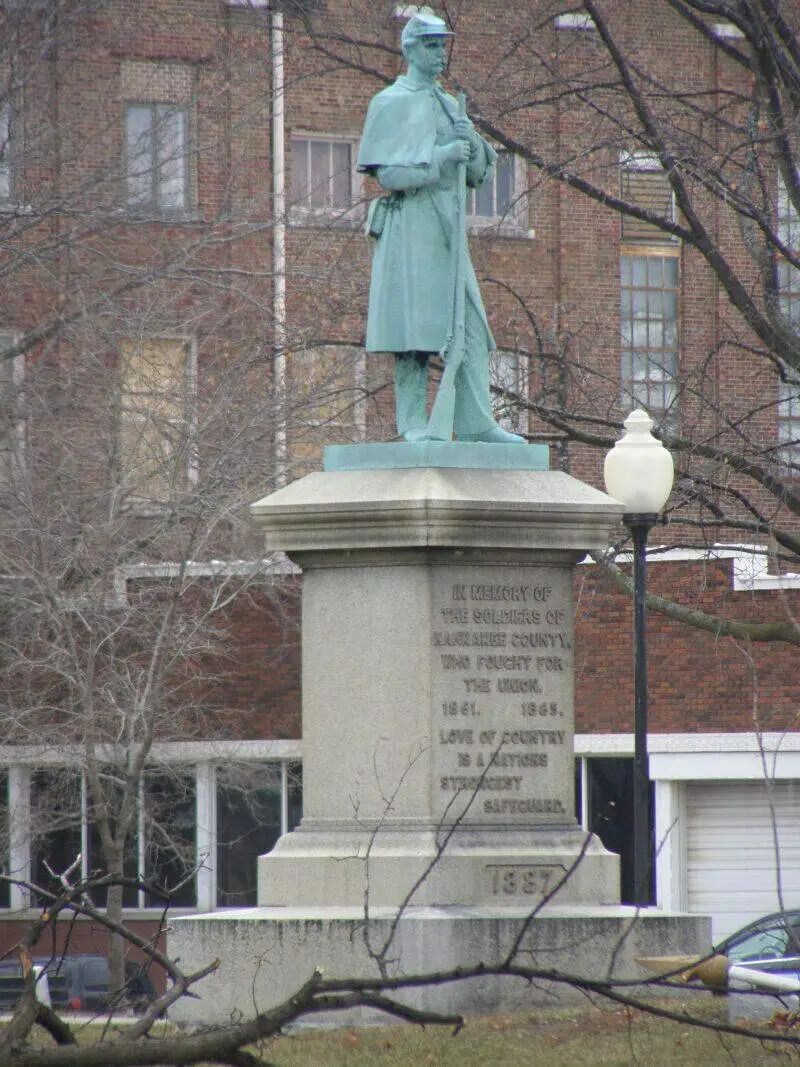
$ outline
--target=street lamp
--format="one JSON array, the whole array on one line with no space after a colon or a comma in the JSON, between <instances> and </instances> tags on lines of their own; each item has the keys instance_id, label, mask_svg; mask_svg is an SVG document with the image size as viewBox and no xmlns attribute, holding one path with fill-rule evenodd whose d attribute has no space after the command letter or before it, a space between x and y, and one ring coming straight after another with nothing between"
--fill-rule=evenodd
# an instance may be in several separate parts
<instances>
[{"instance_id":1,"label":"street lamp","mask_svg":"<svg viewBox=\"0 0 800 1067\"><path fill-rule=\"evenodd\" d=\"M647 744L647 725L648 719L647 688L646 637L645 631L647 582L646 551L648 532L657 522L671 491L674 469L671 455L651 433L653 421L645 411L637 408L625 419L625 433L606 456L604 473L607 492L626 506L623 521L632 534L634 557L634 787L633 805L634 825L633 904L643 906L651 903L649 888L650 850L649 810L650 790Z\"/></svg>"}]
</instances>

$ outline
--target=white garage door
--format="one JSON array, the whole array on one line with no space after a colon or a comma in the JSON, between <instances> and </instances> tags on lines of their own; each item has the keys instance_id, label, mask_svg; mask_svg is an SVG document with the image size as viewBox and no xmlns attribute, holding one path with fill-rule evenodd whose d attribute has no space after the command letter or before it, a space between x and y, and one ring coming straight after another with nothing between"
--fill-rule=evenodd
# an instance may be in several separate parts
<instances>
[{"instance_id":1,"label":"white garage door","mask_svg":"<svg viewBox=\"0 0 800 1067\"><path fill-rule=\"evenodd\" d=\"M688 783L686 790L687 834L687 899L689 912L711 914L715 942L747 922L781 908L778 887L780 883L784 907L800 907L800 781L773 781L769 788L762 782Z\"/></svg>"}]
</instances>

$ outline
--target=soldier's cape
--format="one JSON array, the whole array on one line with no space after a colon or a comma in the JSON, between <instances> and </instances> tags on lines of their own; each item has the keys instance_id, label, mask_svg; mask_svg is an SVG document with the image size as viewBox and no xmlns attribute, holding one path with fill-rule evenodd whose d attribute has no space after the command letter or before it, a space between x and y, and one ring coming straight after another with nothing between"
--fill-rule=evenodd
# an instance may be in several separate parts
<instances>
[{"instance_id":1,"label":"soldier's cape","mask_svg":"<svg viewBox=\"0 0 800 1067\"><path fill-rule=\"evenodd\" d=\"M368 108L357 164L358 171L373 174L380 166L427 166L431 164L436 140L436 116L434 93L428 86L415 86L403 75L372 99ZM439 89L435 94L454 122L457 115L457 103Z\"/></svg>"}]
</instances>

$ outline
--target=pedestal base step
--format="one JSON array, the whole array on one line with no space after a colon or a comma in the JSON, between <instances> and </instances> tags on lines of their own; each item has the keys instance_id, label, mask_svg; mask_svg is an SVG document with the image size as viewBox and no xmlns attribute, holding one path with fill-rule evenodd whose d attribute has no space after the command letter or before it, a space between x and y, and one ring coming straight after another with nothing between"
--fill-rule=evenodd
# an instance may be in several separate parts
<instances>
[{"instance_id":1,"label":"pedestal base step","mask_svg":"<svg viewBox=\"0 0 800 1067\"><path fill-rule=\"evenodd\" d=\"M173 919L168 933L167 952L188 973L218 957L220 968L193 988L199 999L181 999L170 1010L171 1019L198 1024L221 1023L279 1005L301 986L318 967L329 979L379 975L375 956L392 938L387 954L393 975L417 975L502 961L517 937L530 911L523 908L448 908L409 908L398 921L393 909L373 909L365 922L364 908L253 908ZM705 916L668 914L652 909L639 911L620 905L613 907L548 908L538 915L525 934L519 962L547 971L598 979L607 977L613 960L614 978L648 977L635 962L636 957L677 954L702 954L710 946L710 919ZM435 1011L486 1014L522 1010L536 1004L556 1006L582 1000L585 995L560 982L540 981L532 983L508 977L484 977L408 990L398 995L405 1003ZM334 1018L340 1026L379 1021L351 1015Z\"/></svg>"},{"instance_id":2,"label":"pedestal base step","mask_svg":"<svg viewBox=\"0 0 800 1067\"><path fill-rule=\"evenodd\" d=\"M419 906L516 906L532 908L546 897L559 904L615 904L619 902L619 856L606 851L599 839L577 828L523 830L519 828L485 827L481 829L397 830L372 834L366 831L309 829L307 823L281 838L272 851L258 858L259 906L323 907L333 902L341 906L400 907L407 903Z\"/></svg>"}]
</instances>

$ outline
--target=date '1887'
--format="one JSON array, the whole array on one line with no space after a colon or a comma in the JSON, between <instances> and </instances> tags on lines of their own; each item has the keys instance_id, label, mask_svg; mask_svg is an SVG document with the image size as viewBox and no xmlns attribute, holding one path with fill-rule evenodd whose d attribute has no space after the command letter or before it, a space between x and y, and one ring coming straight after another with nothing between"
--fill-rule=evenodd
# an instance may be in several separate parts
<instances>
[{"instance_id":1,"label":"date '1887'","mask_svg":"<svg viewBox=\"0 0 800 1067\"><path fill-rule=\"evenodd\" d=\"M560 865L539 866L527 865L494 864L484 867L490 879L490 891L493 896L544 896L566 869Z\"/></svg>"}]
</instances>

